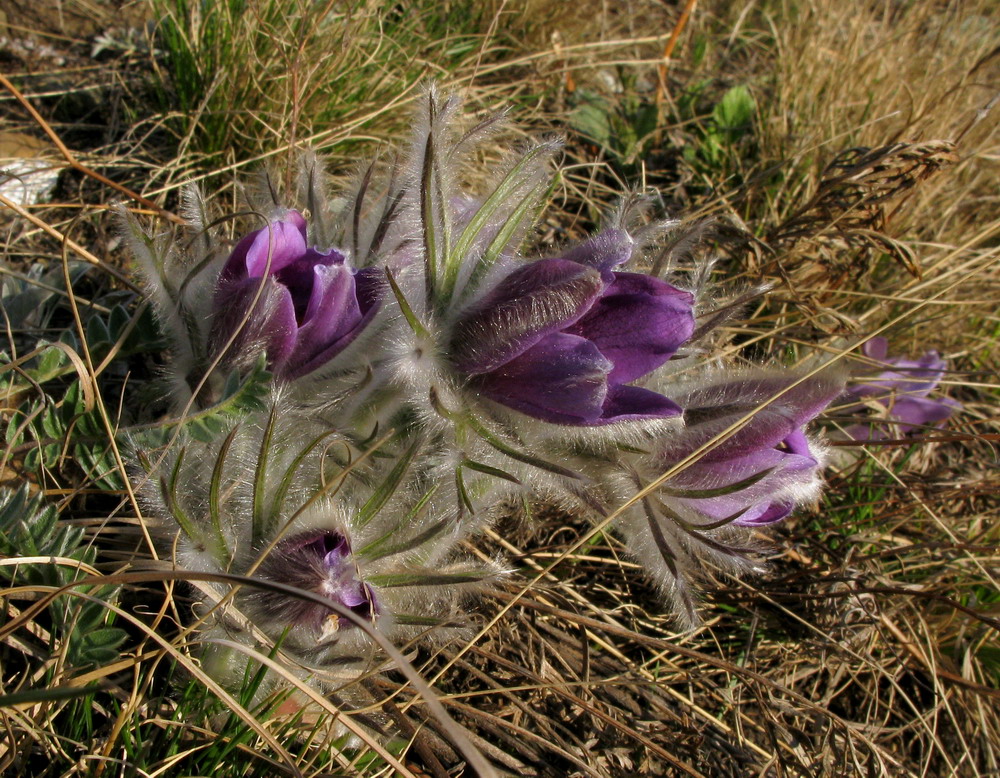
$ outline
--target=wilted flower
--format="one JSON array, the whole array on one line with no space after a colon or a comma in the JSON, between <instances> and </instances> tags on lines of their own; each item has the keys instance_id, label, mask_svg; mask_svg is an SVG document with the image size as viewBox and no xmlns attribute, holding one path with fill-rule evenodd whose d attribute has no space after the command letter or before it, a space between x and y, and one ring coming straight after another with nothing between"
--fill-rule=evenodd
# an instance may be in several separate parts
<instances>
[{"instance_id":1,"label":"wilted flower","mask_svg":"<svg viewBox=\"0 0 1000 778\"><path fill-rule=\"evenodd\" d=\"M378 612L374 589L359 580L347 538L339 532L328 530L313 530L283 540L263 559L256 577L292 586L303 591L318 594L370 621ZM312 628L320 642L332 636L340 629L354 626L351 622L313 601L291 597L262 587L251 595L254 604L264 617L282 623Z\"/></svg>"},{"instance_id":2,"label":"wilted flower","mask_svg":"<svg viewBox=\"0 0 1000 778\"><path fill-rule=\"evenodd\" d=\"M946 397L932 398L928 396L938 385L948 365L935 350L929 350L920 359L912 360L901 357L887 357L888 347L886 338L876 337L862 345L862 353L870 360L890 368L861 383L850 386L844 394L844 398L851 401L864 400L865 404L853 404L842 410L856 414L872 402L885 408L883 424L859 424L851 426L846 432L856 440L878 439L886 437L885 422L896 424L903 435L914 434L927 427L941 426L961 405L956 401Z\"/></svg>"},{"instance_id":3,"label":"wilted flower","mask_svg":"<svg viewBox=\"0 0 1000 778\"><path fill-rule=\"evenodd\" d=\"M221 352L235 332L236 338L226 351L224 362L247 362L261 346L266 351L270 369L283 378L297 378L321 367L353 342L373 317L378 307L377 270L354 270L346 264L344 254L334 249L322 251L307 244L306 220L296 211L289 211L284 217L244 237L237 245L223 267L216 289L210 340L213 352Z\"/></svg>"},{"instance_id":4,"label":"wilted flower","mask_svg":"<svg viewBox=\"0 0 1000 778\"><path fill-rule=\"evenodd\" d=\"M451 351L454 367L459 373L472 378L474 386L488 398L545 421L574 425L601 425L624 420L667 418L679 415L682 409L666 396L628 384L648 374L669 360L694 331L693 297L655 277L613 270L630 257L633 242L625 231L607 230L558 258L541 259L514 270L462 315L455 327Z\"/></svg>"}]
</instances>

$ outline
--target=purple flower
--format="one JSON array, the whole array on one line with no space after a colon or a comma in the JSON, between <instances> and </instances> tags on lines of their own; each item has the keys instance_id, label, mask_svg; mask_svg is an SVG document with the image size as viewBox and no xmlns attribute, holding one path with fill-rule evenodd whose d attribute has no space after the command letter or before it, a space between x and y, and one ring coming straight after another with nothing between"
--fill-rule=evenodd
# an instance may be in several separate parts
<instances>
[{"instance_id":1,"label":"purple flower","mask_svg":"<svg viewBox=\"0 0 1000 778\"><path fill-rule=\"evenodd\" d=\"M862 345L862 353L872 361L890 367L873 378L848 388L844 395L845 399L875 402L885 408L885 419L898 425L900 432L905 435L917 434L924 428L941 426L961 404L947 397L931 398L927 396L937 387L948 365L935 350L927 351L918 361L899 357L887 358L888 345L885 338L875 337ZM857 424L846 430L854 440L882 439L888 436L884 425ZM844 410L856 413L864 408L865 404L853 404Z\"/></svg>"},{"instance_id":2,"label":"purple flower","mask_svg":"<svg viewBox=\"0 0 1000 778\"><path fill-rule=\"evenodd\" d=\"M284 584L320 595L368 620L378 615L379 610L373 588L358 580L348 541L340 532L315 530L282 540L262 562L256 574L259 578ZM293 597L283 593L260 588L249 597L263 618L275 620L282 624L302 626L314 630L321 639L327 638L339 629L354 626L351 622L342 618L335 612L312 601Z\"/></svg>"},{"instance_id":3,"label":"purple flower","mask_svg":"<svg viewBox=\"0 0 1000 778\"><path fill-rule=\"evenodd\" d=\"M305 219L297 211L289 211L284 218L246 236L236 246L223 268L216 288L210 341L214 353L219 353L237 328L241 328L227 354L226 362L244 362L261 347L266 350L270 369L283 378L296 378L319 368L349 345L367 325L378 309L377 272L373 270L355 270L346 265L344 254L332 249L324 252L307 245Z\"/></svg>"},{"instance_id":4,"label":"purple flower","mask_svg":"<svg viewBox=\"0 0 1000 778\"><path fill-rule=\"evenodd\" d=\"M691 335L694 329L693 296L649 275L613 271L631 255L633 242L625 232L608 229L559 258L542 259L517 268L461 316L456 325L451 352L454 367L488 398L539 419L560 424L592 426L625 420L664 418L678 416L682 409L673 401L653 391L628 385L664 364Z\"/></svg>"},{"instance_id":5,"label":"purple flower","mask_svg":"<svg viewBox=\"0 0 1000 778\"><path fill-rule=\"evenodd\" d=\"M720 380L680 394L678 400L684 405L686 426L682 432L663 441L657 455L656 467L662 473L704 446L747 415L754 413L745 425L670 478L661 490L664 503L681 519L695 526L768 524L787 517L798 503L813 497L818 487L819 460L804 433L804 426L842 392L842 381L831 375L822 374L805 381L765 407L759 407L795 381L795 377L770 375Z\"/></svg>"}]
</instances>

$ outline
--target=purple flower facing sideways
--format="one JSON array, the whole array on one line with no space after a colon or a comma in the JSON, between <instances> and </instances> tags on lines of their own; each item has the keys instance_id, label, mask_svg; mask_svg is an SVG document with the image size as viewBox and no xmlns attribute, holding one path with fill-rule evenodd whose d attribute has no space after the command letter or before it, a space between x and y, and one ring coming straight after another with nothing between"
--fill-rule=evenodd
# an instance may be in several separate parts
<instances>
[{"instance_id":1,"label":"purple flower facing sideways","mask_svg":"<svg viewBox=\"0 0 1000 778\"><path fill-rule=\"evenodd\" d=\"M672 357L694 331L693 296L649 275L614 271L632 255L632 239L623 231L607 230L558 258L541 259L517 268L461 316L456 325L451 350L453 366L486 397L531 416L558 424L592 426L627 420L667 418L681 414L677 403L655 392L628 384L654 371Z\"/></svg>"},{"instance_id":2,"label":"purple flower facing sideways","mask_svg":"<svg viewBox=\"0 0 1000 778\"><path fill-rule=\"evenodd\" d=\"M746 416L753 414L747 423L668 480L661 491L663 502L682 520L700 528L729 524L751 526L773 523L788 516L799 502L812 498L818 486L819 461L804 432L804 427L842 391L841 380L823 374L807 380L765 407L759 407L796 381L796 376L764 375L722 380L685 392L678 399L685 408L686 426L682 432L663 441L655 462L661 473L679 463Z\"/></svg>"},{"instance_id":3,"label":"purple flower facing sideways","mask_svg":"<svg viewBox=\"0 0 1000 778\"><path fill-rule=\"evenodd\" d=\"M357 271L346 265L344 255L333 249L323 252L308 246L305 219L297 211L289 211L284 217L244 237L236 246L222 270L215 292L214 313L210 338L213 353L218 353L240 327L224 362L238 362L246 358L246 349L261 343L266 350L270 369L281 377L293 379L319 368L349 345L372 319L378 307L377 272L368 269Z\"/></svg>"},{"instance_id":4,"label":"purple flower facing sideways","mask_svg":"<svg viewBox=\"0 0 1000 778\"><path fill-rule=\"evenodd\" d=\"M372 587L358 580L348 540L336 531L314 530L282 540L262 562L256 574L259 578L292 586L298 589L320 595L367 620L374 618L379 611ZM352 622L313 601L298 598L261 587L251 595L251 600L264 617L289 625L299 625L313 630L321 641L330 637L338 630L354 626Z\"/></svg>"},{"instance_id":5,"label":"purple flower facing sideways","mask_svg":"<svg viewBox=\"0 0 1000 778\"><path fill-rule=\"evenodd\" d=\"M927 397L938 385L948 365L935 350L927 351L918 361L899 357L887 358L887 340L877 336L862 346L862 353L871 360L888 368L872 378L849 387L843 397L848 400L865 400L886 407L885 420L896 424L903 435L919 434L922 429L941 426L961 404L947 397L933 398ZM880 425L855 424L846 431L855 440L881 439L887 436L884 423ZM855 414L864 408L864 404L855 404L844 410Z\"/></svg>"}]
</instances>

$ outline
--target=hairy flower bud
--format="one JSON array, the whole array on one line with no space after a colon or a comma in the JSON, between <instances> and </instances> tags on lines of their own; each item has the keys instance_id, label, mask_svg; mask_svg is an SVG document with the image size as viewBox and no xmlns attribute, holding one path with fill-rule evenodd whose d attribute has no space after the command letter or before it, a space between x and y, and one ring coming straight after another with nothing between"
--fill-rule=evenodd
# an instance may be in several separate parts
<instances>
[{"instance_id":1,"label":"hairy flower bud","mask_svg":"<svg viewBox=\"0 0 1000 778\"><path fill-rule=\"evenodd\" d=\"M658 466L664 472L693 454L749 415L742 427L706 451L664 484L664 499L681 519L697 526L729 524L740 525L760 525L784 519L799 503L816 495L819 485L819 458L810 445L803 428L841 392L841 381L822 374L794 386L795 375L766 375L726 378L680 393L687 424L682 432L663 441L657 455ZM783 391L782 395L767 405L763 404Z\"/></svg>"},{"instance_id":2,"label":"hairy flower bud","mask_svg":"<svg viewBox=\"0 0 1000 778\"><path fill-rule=\"evenodd\" d=\"M456 325L452 345L452 363L484 396L534 417L560 424L591 426L632 419L670 418L682 412L675 402L655 392L628 384L655 370L672 357L694 331L693 296L649 275L613 271L631 255L631 240L623 231L609 230L558 258L541 259L516 269L463 314Z\"/></svg>"},{"instance_id":3,"label":"hairy flower bud","mask_svg":"<svg viewBox=\"0 0 1000 778\"><path fill-rule=\"evenodd\" d=\"M379 611L373 588L359 580L347 538L339 532L328 530L313 530L282 540L263 560L257 572L257 577L320 595L366 619L372 620ZM276 622L313 628L320 643L341 629L353 626L350 621L341 618L339 614L312 601L296 598L261 587L251 595L251 601L263 616Z\"/></svg>"}]
</instances>

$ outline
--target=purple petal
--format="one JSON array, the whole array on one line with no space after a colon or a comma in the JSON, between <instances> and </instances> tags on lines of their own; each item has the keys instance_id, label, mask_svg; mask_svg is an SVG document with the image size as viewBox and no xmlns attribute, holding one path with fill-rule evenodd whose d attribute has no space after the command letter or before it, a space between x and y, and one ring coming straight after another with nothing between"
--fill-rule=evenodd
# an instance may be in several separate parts
<instances>
[{"instance_id":1,"label":"purple petal","mask_svg":"<svg viewBox=\"0 0 1000 778\"><path fill-rule=\"evenodd\" d=\"M321 536L310 544L315 554L322 559L325 567L330 570L339 570L342 566L344 560L350 555L351 550L345 536L335 532L322 532Z\"/></svg>"},{"instance_id":2,"label":"purple petal","mask_svg":"<svg viewBox=\"0 0 1000 778\"><path fill-rule=\"evenodd\" d=\"M783 448L793 455L810 458L815 463L810 450L807 437L801 429L797 429L783 441Z\"/></svg>"},{"instance_id":3,"label":"purple petal","mask_svg":"<svg viewBox=\"0 0 1000 778\"><path fill-rule=\"evenodd\" d=\"M625 231L616 229L606 229L596 235L565 252L561 258L593 267L604 272L612 270L616 267L625 263L630 259L633 252L634 242L630 235Z\"/></svg>"},{"instance_id":4,"label":"purple petal","mask_svg":"<svg viewBox=\"0 0 1000 778\"><path fill-rule=\"evenodd\" d=\"M303 256L306 251L306 221L297 211L291 211L281 220L276 221L261 229L247 235L237 244L222 270L221 279L240 279L248 277L261 277L267 272L274 273Z\"/></svg>"},{"instance_id":5,"label":"purple petal","mask_svg":"<svg viewBox=\"0 0 1000 778\"><path fill-rule=\"evenodd\" d=\"M337 593L337 598L341 604L350 609L354 609L367 604L368 599L364 585L356 581L345 582L339 589Z\"/></svg>"},{"instance_id":6,"label":"purple petal","mask_svg":"<svg viewBox=\"0 0 1000 778\"><path fill-rule=\"evenodd\" d=\"M662 418L671 418L681 415L683 409L669 398L644 388L625 385L610 386L600 419L591 423L600 425L623 421L644 420Z\"/></svg>"},{"instance_id":7,"label":"purple petal","mask_svg":"<svg viewBox=\"0 0 1000 778\"><path fill-rule=\"evenodd\" d=\"M923 397L899 396L889 407L889 417L891 421L898 422L902 430L917 432L919 427L937 426L949 418L960 405L950 398L930 399Z\"/></svg>"},{"instance_id":8,"label":"purple petal","mask_svg":"<svg viewBox=\"0 0 1000 778\"><path fill-rule=\"evenodd\" d=\"M325 345L323 339L306 330L310 322L303 326L300 341L303 356L301 361L289 360L284 376L291 379L299 377L319 368L349 346L366 328L375 317L380 307L383 291L384 277L381 271L375 268L364 268L353 275L353 299L347 301L346 307L360 315L344 316ZM325 314L325 308L318 308L316 316L321 319ZM336 306L331 305L331 313Z\"/></svg>"},{"instance_id":9,"label":"purple petal","mask_svg":"<svg viewBox=\"0 0 1000 778\"><path fill-rule=\"evenodd\" d=\"M775 502L768 504L755 506L733 521L734 526L759 526L774 523L787 517L795 507L794 503Z\"/></svg>"},{"instance_id":10,"label":"purple petal","mask_svg":"<svg viewBox=\"0 0 1000 778\"><path fill-rule=\"evenodd\" d=\"M873 349L862 347L863 353L891 368L862 383L849 387L845 394L850 398L878 397L895 390L913 396L926 396L937 386L946 371L947 363L935 350L928 350L919 360L912 360L901 357L886 359L884 339L873 339L883 341Z\"/></svg>"},{"instance_id":11,"label":"purple petal","mask_svg":"<svg viewBox=\"0 0 1000 778\"><path fill-rule=\"evenodd\" d=\"M698 490L724 488L747 480L767 470L774 471L761 481L745 489L751 489L772 479L772 475L780 473L784 474L808 472L817 466L817 461L807 449L804 453L794 453L773 448L766 448L750 452L738 457L724 460L708 461L701 459L691 464L669 482L673 488ZM772 484L763 488L765 493L774 489Z\"/></svg>"},{"instance_id":12,"label":"purple petal","mask_svg":"<svg viewBox=\"0 0 1000 778\"><path fill-rule=\"evenodd\" d=\"M362 318L357 299L354 277L350 269L342 265L317 265L311 270L314 278L310 297L302 319L295 350L288 362L293 369L309 362L318 354L326 350L355 328Z\"/></svg>"},{"instance_id":13,"label":"purple petal","mask_svg":"<svg viewBox=\"0 0 1000 778\"><path fill-rule=\"evenodd\" d=\"M564 259L544 259L518 268L507 276L456 323L452 347L452 359L457 369L467 375L488 373L521 355L548 336L562 330L585 314L599 297L605 285L598 271Z\"/></svg>"},{"instance_id":14,"label":"purple petal","mask_svg":"<svg viewBox=\"0 0 1000 778\"><path fill-rule=\"evenodd\" d=\"M521 355L482 377L481 387L484 394L494 400L537 418L556 423L573 424L593 423L601 418L608 393L607 375L613 366L591 342L577 336L557 333L548 335Z\"/></svg>"},{"instance_id":15,"label":"purple petal","mask_svg":"<svg viewBox=\"0 0 1000 778\"><path fill-rule=\"evenodd\" d=\"M305 230L290 222L279 221L272 224L267 228L260 230L247 252L246 263L247 274L252 278L261 277L268 273L274 274L301 258L306 251L306 243Z\"/></svg>"},{"instance_id":16,"label":"purple petal","mask_svg":"<svg viewBox=\"0 0 1000 778\"><path fill-rule=\"evenodd\" d=\"M873 360L879 362L885 362L888 351L888 342L886 338L878 336L870 339L862 345L861 349L863 354Z\"/></svg>"},{"instance_id":17,"label":"purple petal","mask_svg":"<svg viewBox=\"0 0 1000 778\"><path fill-rule=\"evenodd\" d=\"M684 497L682 493L672 498L714 523L735 516L733 523L739 525L771 523L788 515L794 506L794 501L785 500L775 501L774 496L795 482L811 479L817 465L814 459L794 455L782 455L793 461L779 462L758 481L728 494L700 498ZM747 472L743 462L738 465L739 479L734 471L719 481L708 468L687 479L682 477L692 470L701 470L700 463L695 463L679 477L670 480L670 487L678 489L721 489L729 485L734 485L761 472L753 469Z\"/></svg>"},{"instance_id":18,"label":"purple petal","mask_svg":"<svg viewBox=\"0 0 1000 778\"><path fill-rule=\"evenodd\" d=\"M670 359L694 331L693 296L651 276L631 273L614 273L614 281L587 314L564 331L590 339L615 366L608 379L615 384L628 383L651 372Z\"/></svg>"},{"instance_id":19,"label":"purple petal","mask_svg":"<svg viewBox=\"0 0 1000 778\"><path fill-rule=\"evenodd\" d=\"M280 364L292 354L298 334L294 306L289 291L269 277L265 279L245 279L241 281L220 283L215 294L215 313L209 338L213 353L219 353L235 331L239 330L225 357L226 362L242 362L245 354L255 356L259 347L265 348L271 364Z\"/></svg>"},{"instance_id":20,"label":"purple petal","mask_svg":"<svg viewBox=\"0 0 1000 778\"><path fill-rule=\"evenodd\" d=\"M358 580L355 567L351 560L350 544L343 535L335 531L318 530L303 533L281 541L265 558L258 569L258 575L265 580L277 581L303 590L320 594L366 618L378 613L374 590ZM256 605L262 613L284 625L304 624L320 632L331 615L329 608L310 602L265 589L259 589L249 595L250 602Z\"/></svg>"},{"instance_id":21,"label":"purple petal","mask_svg":"<svg viewBox=\"0 0 1000 778\"><path fill-rule=\"evenodd\" d=\"M358 269L355 274L355 281L358 303L363 314L367 314L373 309L378 307L384 294L385 288L385 274L381 268L373 267Z\"/></svg>"},{"instance_id":22,"label":"purple petal","mask_svg":"<svg viewBox=\"0 0 1000 778\"><path fill-rule=\"evenodd\" d=\"M344 264L344 255L334 250L325 254L309 248L303 255L274 274L279 282L290 290L296 309L297 315L301 324L305 316L305 311L312 295L315 276L313 271L315 267L340 266Z\"/></svg>"}]
</instances>

